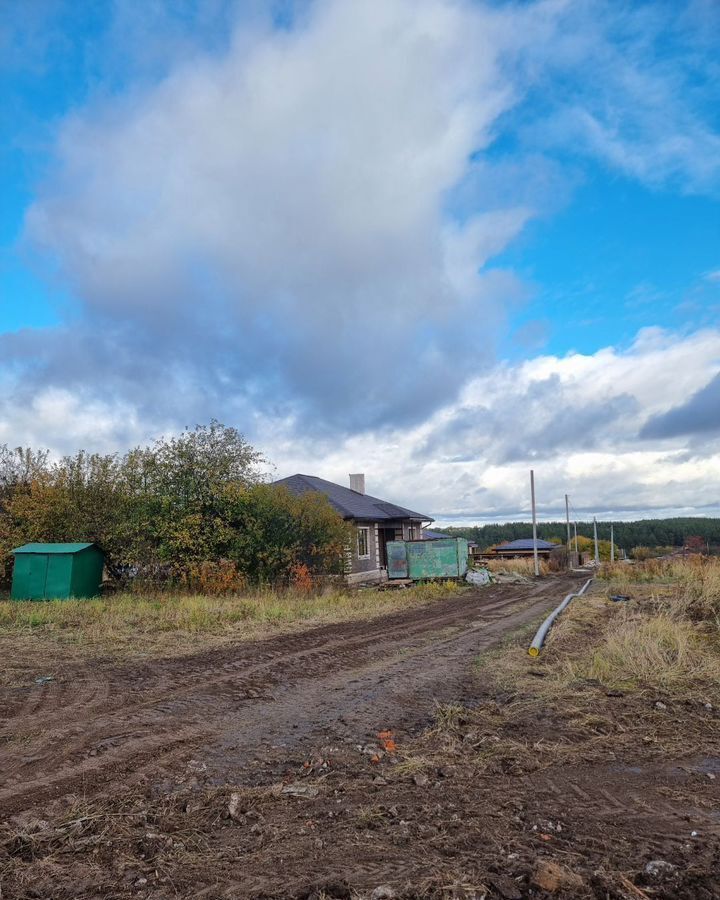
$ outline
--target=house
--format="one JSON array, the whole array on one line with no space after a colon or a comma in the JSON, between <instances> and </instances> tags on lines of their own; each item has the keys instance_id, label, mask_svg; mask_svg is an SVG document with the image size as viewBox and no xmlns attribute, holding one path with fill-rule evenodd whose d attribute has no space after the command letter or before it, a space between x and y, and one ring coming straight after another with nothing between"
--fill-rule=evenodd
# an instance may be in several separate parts
<instances>
[{"instance_id":1,"label":"house","mask_svg":"<svg viewBox=\"0 0 720 900\"><path fill-rule=\"evenodd\" d=\"M451 536L437 531L427 529L423 529L421 539L424 540L435 540L446 539Z\"/></svg>"},{"instance_id":2,"label":"house","mask_svg":"<svg viewBox=\"0 0 720 900\"><path fill-rule=\"evenodd\" d=\"M349 488L312 475L297 474L273 482L298 495L310 492L322 493L342 517L354 527L354 538L347 552L345 568L348 583L359 583L383 581L387 578L387 542L398 540L417 540L421 538L424 523L429 524L434 520L427 515L369 495L365 493L365 476L361 474L350 474Z\"/></svg>"},{"instance_id":3,"label":"house","mask_svg":"<svg viewBox=\"0 0 720 900\"><path fill-rule=\"evenodd\" d=\"M519 539L506 542L491 548L488 552L483 554L483 558L503 558L501 559L534 557L534 543L532 539ZM564 545L537 539L537 546L538 556L542 559L550 559L551 555L557 555L565 552Z\"/></svg>"}]
</instances>

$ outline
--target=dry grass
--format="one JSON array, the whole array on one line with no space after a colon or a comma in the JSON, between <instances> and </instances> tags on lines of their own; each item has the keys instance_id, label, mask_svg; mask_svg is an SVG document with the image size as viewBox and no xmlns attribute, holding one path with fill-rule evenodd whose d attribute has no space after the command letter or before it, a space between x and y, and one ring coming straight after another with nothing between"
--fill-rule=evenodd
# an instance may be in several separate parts
<instances>
[{"instance_id":1,"label":"dry grass","mask_svg":"<svg viewBox=\"0 0 720 900\"><path fill-rule=\"evenodd\" d=\"M454 582L425 583L406 590L380 592L375 590L352 591L334 590L318 594L303 594L262 590L235 596L171 595L144 596L133 594L121 594L95 600L10 601L0 602L0 639L30 638L34 641L58 645L75 645L87 650L97 649L103 652L133 652L157 649L163 652L182 652L201 639L250 639L273 631L373 616L422 604L446 597L463 588Z\"/></svg>"},{"instance_id":2,"label":"dry grass","mask_svg":"<svg viewBox=\"0 0 720 900\"><path fill-rule=\"evenodd\" d=\"M432 749L425 746L421 761L428 771L453 759L471 759L477 773L519 775L581 759L585 762L609 763L625 752L659 759L688 753L688 735L693 735L692 749L698 754L718 745L720 726L713 710L720 706L720 643L712 619L698 617L698 597L712 608L714 578L720 568L717 563L699 570L681 565L636 574L631 603L612 603L606 594L617 592L617 573L605 571L611 581L597 581L588 594L573 601L553 627L540 657L532 658L527 655L531 634L516 634L510 644L484 654L477 662L482 669L481 684L492 684L490 695L474 709L438 708L435 726L430 732ZM692 599L690 616L687 597Z\"/></svg>"},{"instance_id":3,"label":"dry grass","mask_svg":"<svg viewBox=\"0 0 720 900\"><path fill-rule=\"evenodd\" d=\"M646 616L630 611L620 610L604 630L602 640L589 657L569 664L567 670L569 677L596 679L608 686L621 688L648 687L665 691L690 687L694 688L704 682L720 682L720 652L716 643L700 633L694 624L662 613Z\"/></svg>"},{"instance_id":4,"label":"dry grass","mask_svg":"<svg viewBox=\"0 0 720 900\"><path fill-rule=\"evenodd\" d=\"M653 560L633 565L603 566L599 575L606 581L608 595L616 593L647 597L649 589L651 598L670 616L676 619L687 619L697 622L702 622L720 632L720 558L696 558L665 560Z\"/></svg>"},{"instance_id":5,"label":"dry grass","mask_svg":"<svg viewBox=\"0 0 720 900\"><path fill-rule=\"evenodd\" d=\"M504 572L524 575L534 577L534 562L533 558L517 558L519 559L493 560L484 561L483 564L489 571L496 573ZM550 571L547 561L539 560L540 575L548 575Z\"/></svg>"},{"instance_id":6,"label":"dry grass","mask_svg":"<svg viewBox=\"0 0 720 900\"><path fill-rule=\"evenodd\" d=\"M527 657L525 643L497 653L492 660L492 671L500 683L512 688L534 671L544 677L535 680L534 693L551 696L573 691L584 682L598 682L607 687L641 691L716 694L720 678L720 636L717 628L720 605L720 561L654 561L634 566L603 566L600 578L585 597L574 600L553 627L539 659L534 662ZM620 593L633 597L630 603L612 603L607 597Z\"/></svg>"}]
</instances>

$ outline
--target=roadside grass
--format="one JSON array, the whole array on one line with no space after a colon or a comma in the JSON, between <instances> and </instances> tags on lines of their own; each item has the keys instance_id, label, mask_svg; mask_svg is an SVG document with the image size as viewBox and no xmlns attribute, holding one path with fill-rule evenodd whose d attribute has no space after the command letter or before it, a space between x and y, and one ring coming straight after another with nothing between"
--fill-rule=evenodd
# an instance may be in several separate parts
<instances>
[{"instance_id":1,"label":"roadside grass","mask_svg":"<svg viewBox=\"0 0 720 900\"><path fill-rule=\"evenodd\" d=\"M520 558L516 559L496 560L483 561L482 565L490 571L494 573L506 573L519 574L531 577L534 577L534 560L531 558ZM539 565L540 575L544 576L550 574L550 569L546 561L539 559Z\"/></svg>"},{"instance_id":2,"label":"roadside grass","mask_svg":"<svg viewBox=\"0 0 720 900\"><path fill-rule=\"evenodd\" d=\"M720 682L720 654L717 642L700 633L696 625L661 612L647 616L630 610L620 610L605 627L602 641L587 658L569 662L566 671L569 677L595 679L612 688L634 689L639 688L660 689L664 691L695 689L702 683Z\"/></svg>"},{"instance_id":3,"label":"roadside grass","mask_svg":"<svg viewBox=\"0 0 720 900\"><path fill-rule=\"evenodd\" d=\"M688 615L687 593L694 589L679 577L669 587L663 574L663 581L652 583L637 580L632 601L614 604L607 596L618 592L616 583L598 580L589 594L573 601L552 628L540 656L535 661L527 656L525 643L498 654L492 661L492 671L497 682L509 688L530 677L535 682L534 693L544 696L560 695L589 682L596 682L606 688L651 693L670 691L678 695L716 692L720 681L720 637L712 621Z\"/></svg>"},{"instance_id":4,"label":"roadside grass","mask_svg":"<svg viewBox=\"0 0 720 900\"><path fill-rule=\"evenodd\" d=\"M578 761L603 764L640 755L657 761L687 755L715 754L720 738L720 642L716 611L720 606L720 564L719 560L698 564L681 561L632 567L632 576L606 566L587 594L574 600L556 622L539 657L531 658L526 651L538 622L519 630L498 648L484 653L476 660L479 696L475 705L465 709L455 706L438 708L425 745L418 756L425 771L454 762L471 765L479 775L525 774ZM610 594L629 593L633 599L628 602L611 602ZM620 583L631 590L618 590Z\"/></svg>"},{"instance_id":5,"label":"roadside grass","mask_svg":"<svg viewBox=\"0 0 720 900\"><path fill-rule=\"evenodd\" d=\"M119 594L92 600L0 601L0 640L26 638L52 645L71 645L104 653L158 650L162 652L184 652L202 639L251 639L274 631L374 616L436 601L464 590L455 581L420 584L410 589L391 591L363 590L329 590L314 594L285 591L261 590L226 596L163 594L151 595Z\"/></svg>"}]
</instances>

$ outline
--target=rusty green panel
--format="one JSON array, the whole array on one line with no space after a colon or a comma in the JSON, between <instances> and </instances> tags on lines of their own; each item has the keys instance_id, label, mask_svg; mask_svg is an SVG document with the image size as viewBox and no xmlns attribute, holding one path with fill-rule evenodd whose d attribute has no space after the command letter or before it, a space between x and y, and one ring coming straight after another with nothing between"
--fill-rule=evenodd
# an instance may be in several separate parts
<instances>
[{"instance_id":1,"label":"rusty green panel","mask_svg":"<svg viewBox=\"0 0 720 900\"><path fill-rule=\"evenodd\" d=\"M386 546L387 550L388 568L388 578L408 578L408 567L406 543L402 541L389 541Z\"/></svg>"},{"instance_id":2,"label":"rusty green panel","mask_svg":"<svg viewBox=\"0 0 720 900\"><path fill-rule=\"evenodd\" d=\"M460 577L464 576L467 572L468 550L468 541L462 538L449 538L447 539L406 542L408 566L408 575L413 580Z\"/></svg>"}]
</instances>

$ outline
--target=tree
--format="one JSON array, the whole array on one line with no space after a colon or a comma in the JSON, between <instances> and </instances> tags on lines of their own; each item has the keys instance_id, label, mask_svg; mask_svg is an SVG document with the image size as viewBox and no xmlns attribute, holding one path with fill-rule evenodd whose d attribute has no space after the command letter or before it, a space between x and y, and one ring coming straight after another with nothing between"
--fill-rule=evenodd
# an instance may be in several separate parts
<instances>
[{"instance_id":1,"label":"tree","mask_svg":"<svg viewBox=\"0 0 720 900\"><path fill-rule=\"evenodd\" d=\"M134 448L123 456L78 453L48 465L47 454L24 450L0 450L0 540L7 581L11 564L10 549L27 542L97 542L105 552L109 570L119 579L133 578L141 582L231 589L242 581L288 584L301 569L310 584L312 575L341 569L341 555L348 536L346 525L324 496L315 493L296 497L284 489L261 483L262 456L235 430L215 421L145 447Z\"/></svg>"},{"instance_id":2,"label":"tree","mask_svg":"<svg viewBox=\"0 0 720 900\"><path fill-rule=\"evenodd\" d=\"M312 574L341 574L343 550L350 538L349 528L324 496L313 492L297 496L281 486L259 484L254 486L228 485L224 493L225 509L222 517L228 542L221 550L254 583L287 584L297 566L302 565Z\"/></svg>"}]
</instances>

